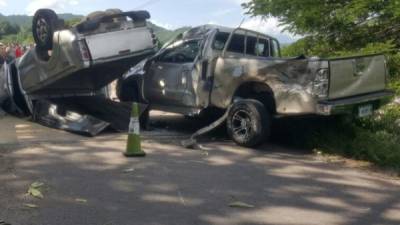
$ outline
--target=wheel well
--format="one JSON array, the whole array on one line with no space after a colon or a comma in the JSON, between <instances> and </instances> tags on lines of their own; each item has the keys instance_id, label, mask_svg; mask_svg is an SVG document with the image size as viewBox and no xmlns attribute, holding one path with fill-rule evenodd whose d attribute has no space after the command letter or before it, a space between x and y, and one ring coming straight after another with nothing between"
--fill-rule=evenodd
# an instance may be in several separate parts
<instances>
[{"instance_id":1,"label":"wheel well","mask_svg":"<svg viewBox=\"0 0 400 225\"><path fill-rule=\"evenodd\" d=\"M129 78L125 80L120 78L117 82L117 94L118 98L122 101L130 101L143 102L141 97L139 80L134 78L129 79Z\"/></svg>"},{"instance_id":2,"label":"wheel well","mask_svg":"<svg viewBox=\"0 0 400 225\"><path fill-rule=\"evenodd\" d=\"M273 91L272 90L267 84L255 82L251 82L243 84L235 91L234 98L240 97L238 98L254 99L259 101L273 114L277 113L276 112L276 104Z\"/></svg>"}]
</instances>

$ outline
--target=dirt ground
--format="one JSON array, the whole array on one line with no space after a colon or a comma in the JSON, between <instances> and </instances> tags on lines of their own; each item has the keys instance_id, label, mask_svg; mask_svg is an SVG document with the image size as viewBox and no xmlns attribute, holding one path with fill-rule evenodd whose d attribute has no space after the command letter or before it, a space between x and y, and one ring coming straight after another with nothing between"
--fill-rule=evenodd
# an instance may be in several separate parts
<instances>
[{"instance_id":1,"label":"dirt ground","mask_svg":"<svg viewBox=\"0 0 400 225\"><path fill-rule=\"evenodd\" d=\"M188 224L247 225L251 224L298 225L327 224L331 225L400 224L400 181L371 171L347 166L341 163L329 162L305 150L288 148L278 144L267 144L257 149L247 149L236 146L223 135L214 134L197 150L181 148L180 142L201 126L201 122L174 115L157 113L152 116L154 130L143 132L143 149L148 153L146 158L127 159L123 155L126 143L126 135L109 132L94 138L87 138L48 128L9 116L0 119L0 221L4 220L12 225L104 225L169 224L184 225ZM43 199L38 199L26 194L32 182L43 182Z\"/></svg>"}]
</instances>

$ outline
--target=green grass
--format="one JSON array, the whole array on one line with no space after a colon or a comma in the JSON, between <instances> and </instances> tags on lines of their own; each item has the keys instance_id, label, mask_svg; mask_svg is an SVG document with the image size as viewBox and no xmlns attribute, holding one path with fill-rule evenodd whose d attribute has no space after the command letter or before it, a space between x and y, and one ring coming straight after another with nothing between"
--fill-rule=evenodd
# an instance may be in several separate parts
<instances>
[{"instance_id":1,"label":"green grass","mask_svg":"<svg viewBox=\"0 0 400 225\"><path fill-rule=\"evenodd\" d=\"M372 117L364 119L355 119L348 116L325 118L288 119L283 121L278 121L275 129L277 132L274 137L278 142L288 144L293 147L309 149L317 149L327 154L339 155L354 159L368 161L383 168L392 169L400 172L400 106L392 105L387 105L380 110Z\"/></svg>"},{"instance_id":2,"label":"green grass","mask_svg":"<svg viewBox=\"0 0 400 225\"><path fill-rule=\"evenodd\" d=\"M330 124L326 130L320 130L307 144L311 147L320 149L328 153L339 154L351 158L369 161L381 167L393 169L400 171L400 106L389 105L385 107L374 116L366 119L344 120L342 119Z\"/></svg>"}]
</instances>

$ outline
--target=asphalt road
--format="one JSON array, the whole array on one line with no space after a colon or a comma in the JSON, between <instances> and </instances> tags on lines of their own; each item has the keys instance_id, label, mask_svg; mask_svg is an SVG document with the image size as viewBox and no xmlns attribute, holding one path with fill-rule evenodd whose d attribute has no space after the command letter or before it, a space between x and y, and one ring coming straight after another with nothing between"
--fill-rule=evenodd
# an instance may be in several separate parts
<instances>
[{"instance_id":1,"label":"asphalt road","mask_svg":"<svg viewBox=\"0 0 400 225\"><path fill-rule=\"evenodd\" d=\"M153 119L155 130L143 134L143 148L148 154L147 158L129 159L122 156L125 146L126 135L109 133L90 139L51 129L10 117L0 119L0 219L14 225L131 225L171 224L178 225L203 224L230 225L270 224L275 225L331 225L400 224L400 181L361 169L352 168L339 163L333 163L321 160L306 150L291 149L278 144L267 144L258 149L247 149L238 147L220 135L214 141L203 143L201 151L181 148L179 142L199 126L198 122L171 115L163 115ZM29 185L37 180L45 184L43 199L36 199L26 195ZM248 207L233 208L230 204L237 203L248 203ZM34 204L38 208L30 208L25 204Z\"/></svg>"}]
</instances>

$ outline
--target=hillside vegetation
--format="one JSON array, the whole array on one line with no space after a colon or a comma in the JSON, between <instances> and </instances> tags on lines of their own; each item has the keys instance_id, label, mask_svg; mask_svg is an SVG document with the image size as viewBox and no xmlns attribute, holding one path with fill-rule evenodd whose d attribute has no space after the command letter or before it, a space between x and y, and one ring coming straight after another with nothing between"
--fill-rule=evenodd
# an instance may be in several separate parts
<instances>
[{"instance_id":1,"label":"hillside vegetation","mask_svg":"<svg viewBox=\"0 0 400 225\"><path fill-rule=\"evenodd\" d=\"M28 44L33 43L33 38L31 34L32 30L32 17L25 15L15 15L5 16L0 14L0 42L6 43L15 42L23 44ZM189 27L185 27L174 30L169 30L162 27L156 25L148 21L148 26L152 28L162 44L176 36L180 33L185 31L189 29ZM64 19L67 25L71 25L75 24L80 21L83 17L82 15L66 14L59 14L58 16L62 19Z\"/></svg>"}]
</instances>

